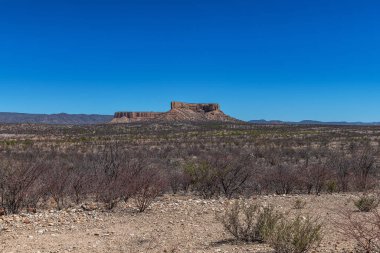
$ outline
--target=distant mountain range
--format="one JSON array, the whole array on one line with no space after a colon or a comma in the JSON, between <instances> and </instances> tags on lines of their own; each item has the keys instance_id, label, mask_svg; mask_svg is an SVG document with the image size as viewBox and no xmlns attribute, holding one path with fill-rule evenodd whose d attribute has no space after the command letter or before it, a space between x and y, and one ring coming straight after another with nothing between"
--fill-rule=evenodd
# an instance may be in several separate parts
<instances>
[{"instance_id":1,"label":"distant mountain range","mask_svg":"<svg viewBox=\"0 0 380 253\"><path fill-rule=\"evenodd\" d=\"M60 124L77 125L94 124L98 124L110 122L113 118L113 115L98 115L94 114L90 115L84 114L68 114L64 113L56 114L36 114L16 113L0 112L0 123L21 123L44 124Z\"/></svg>"},{"instance_id":2,"label":"distant mountain range","mask_svg":"<svg viewBox=\"0 0 380 253\"><path fill-rule=\"evenodd\" d=\"M348 122L344 121L334 122L328 122L309 120L305 120L297 122L286 121L274 120L268 120L270 121L264 120L252 120L248 123L267 125L277 125L281 124L298 125L348 125L367 126L375 126L379 125L380 127L380 122L367 122L369 123L363 122Z\"/></svg>"},{"instance_id":3,"label":"distant mountain range","mask_svg":"<svg viewBox=\"0 0 380 253\"><path fill-rule=\"evenodd\" d=\"M0 112L0 123L20 123L43 124L55 124L78 125L96 124L109 123L113 119L114 115L83 114L68 114L64 113L56 114L38 114L18 113ZM282 124L295 125L345 125L368 126L380 126L380 122L348 122L344 121L336 122L326 122L310 120L305 120L297 122L274 120L250 120L249 123L264 125L278 125Z\"/></svg>"}]
</instances>

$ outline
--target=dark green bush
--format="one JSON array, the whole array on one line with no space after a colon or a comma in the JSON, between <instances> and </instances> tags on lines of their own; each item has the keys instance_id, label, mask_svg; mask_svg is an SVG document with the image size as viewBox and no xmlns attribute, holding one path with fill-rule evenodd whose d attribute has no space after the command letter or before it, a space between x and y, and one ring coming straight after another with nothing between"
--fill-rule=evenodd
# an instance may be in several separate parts
<instances>
[{"instance_id":1,"label":"dark green bush","mask_svg":"<svg viewBox=\"0 0 380 253\"><path fill-rule=\"evenodd\" d=\"M326 184L327 192L331 194L337 191L337 187L338 189L336 181L332 180L328 180Z\"/></svg>"}]
</instances>

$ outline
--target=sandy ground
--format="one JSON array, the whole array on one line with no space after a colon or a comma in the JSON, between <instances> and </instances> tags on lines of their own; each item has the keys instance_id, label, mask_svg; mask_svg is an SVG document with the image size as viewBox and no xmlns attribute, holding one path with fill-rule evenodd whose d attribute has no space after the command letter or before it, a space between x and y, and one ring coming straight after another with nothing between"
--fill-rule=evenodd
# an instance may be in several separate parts
<instances>
[{"instance_id":1,"label":"sandy ground","mask_svg":"<svg viewBox=\"0 0 380 253\"><path fill-rule=\"evenodd\" d=\"M0 248L1 252L98 252L222 252L271 252L270 248L263 244L248 244L233 242L231 237L215 219L215 213L222 209L228 200L203 200L193 196L170 196L166 195L153 204L146 213L136 213L130 205L120 205L114 212L107 212L99 210L91 211L84 211L80 208L72 208L62 211L45 211L34 214L23 214L15 216L6 216L0 217L0 225L2 229L0 236ZM340 218L336 214L337 210L354 210L353 200L356 196L347 194L348 195L296 196L264 196L250 200L260 203L272 204L280 211L292 217L298 213L320 218L324 225L324 238L320 246L315 252L350 252L354 246L353 242L341 235L334 226L334 221ZM292 208L296 199L301 199L307 202L305 209L297 210Z\"/></svg>"}]
</instances>

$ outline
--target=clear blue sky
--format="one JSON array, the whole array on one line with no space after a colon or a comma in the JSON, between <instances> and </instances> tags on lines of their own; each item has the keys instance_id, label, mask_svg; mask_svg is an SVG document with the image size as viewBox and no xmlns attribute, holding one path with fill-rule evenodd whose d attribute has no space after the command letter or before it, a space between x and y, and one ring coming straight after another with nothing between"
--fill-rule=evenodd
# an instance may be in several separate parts
<instances>
[{"instance_id":1,"label":"clear blue sky","mask_svg":"<svg viewBox=\"0 0 380 253\"><path fill-rule=\"evenodd\" d=\"M112 114L119 110L163 111L169 109L169 101L174 100L193 102L219 102L225 112L242 119L319 120L380 121L380 1L376 0L227 0L55 0L43 1L0 0L0 111L39 113L89 113Z\"/></svg>"}]
</instances>

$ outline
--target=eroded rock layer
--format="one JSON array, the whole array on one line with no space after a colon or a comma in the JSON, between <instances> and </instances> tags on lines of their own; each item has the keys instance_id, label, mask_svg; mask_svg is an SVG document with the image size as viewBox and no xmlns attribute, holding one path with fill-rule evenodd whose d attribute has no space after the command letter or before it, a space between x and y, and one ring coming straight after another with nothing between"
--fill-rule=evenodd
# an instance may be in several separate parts
<instances>
[{"instance_id":1,"label":"eroded rock layer","mask_svg":"<svg viewBox=\"0 0 380 253\"><path fill-rule=\"evenodd\" d=\"M112 121L112 123L127 123L132 122L143 121L152 120L163 114L164 113L154 112L116 112Z\"/></svg>"},{"instance_id":2,"label":"eroded rock layer","mask_svg":"<svg viewBox=\"0 0 380 253\"><path fill-rule=\"evenodd\" d=\"M220 108L219 104L212 103L208 104L198 103L191 103L175 102L171 102L171 109L188 109L197 112L208 112L220 110Z\"/></svg>"}]
</instances>

